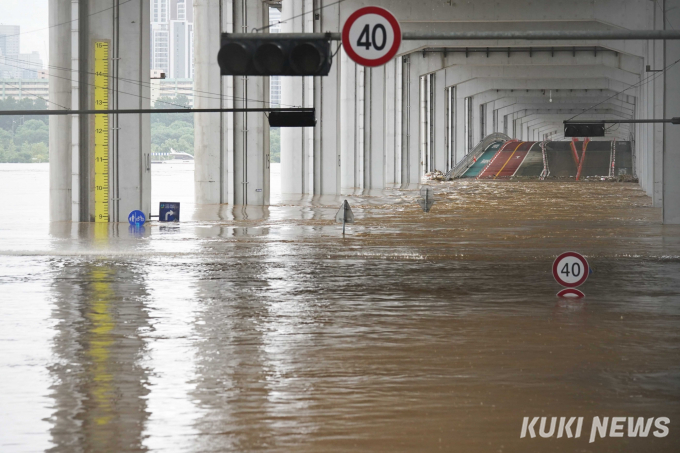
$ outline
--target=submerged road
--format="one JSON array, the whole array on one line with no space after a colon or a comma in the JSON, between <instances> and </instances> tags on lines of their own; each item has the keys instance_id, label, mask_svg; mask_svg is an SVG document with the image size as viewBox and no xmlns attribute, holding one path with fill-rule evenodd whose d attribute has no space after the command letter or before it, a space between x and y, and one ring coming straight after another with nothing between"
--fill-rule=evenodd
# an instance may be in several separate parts
<instances>
[{"instance_id":1,"label":"submerged road","mask_svg":"<svg viewBox=\"0 0 680 453\"><path fill-rule=\"evenodd\" d=\"M316 452L379 451L524 452L528 451L677 452L680 407L680 228L660 225L660 212L635 184L540 182L493 183L469 179L434 185L438 201L427 215L416 204L417 192L394 190L375 197L347 197L357 220L343 240L333 218L342 200L333 198L284 199L279 206L238 208L212 206L188 211L181 225L148 224L143 232L129 231L126 225L45 224L31 207L41 203L37 191L7 205L21 204L31 222L2 216L0 229L0 451ZM523 416L597 416L670 417L670 435L665 438L630 439L608 438L589 445L587 432L579 439L519 439ZM588 296L583 302L558 301L550 267L555 256L568 249L586 254L595 272L582 289ZM2 175L0 193L9 193L27 174ZM175 181L168 173L168 180L154 179L157 188Z\"/></svg>"}]
</instances>

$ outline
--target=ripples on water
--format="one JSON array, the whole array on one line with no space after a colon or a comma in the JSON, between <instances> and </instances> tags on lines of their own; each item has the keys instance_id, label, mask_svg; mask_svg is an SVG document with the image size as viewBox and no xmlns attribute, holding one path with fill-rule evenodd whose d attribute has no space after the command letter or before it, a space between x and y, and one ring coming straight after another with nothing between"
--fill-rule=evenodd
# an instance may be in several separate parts
<instances>
[{"instance_id":1,"label":"ripples on water","mask_svg":"<svg viewBox=\"0 0 680 453\"><path fill-rule=\"evenodd\" d=\"M417 451L677 451L678 439L674 426L679 410L680 229L660 224L660 213L636 186L628 184L463 181L436 185L437 204L427 215L415 203L416 191L392 190L378 196L348 196L357 220L344 240L333 218L341 198L281 198L281 204L267 208L189 207L180 226L147 225L141 236L129 233L127 226L49 225L37 214L29 224L3 216L0 225L0 451ZM586 432L581 439L519 440L522 416L669 416L671 432L665 439L606 439L589 445ZM595 272L584 286L585 302L560 302L549 270L556 253L572 248L587 255ZM0 195L13 208L29 214L45 200L26 195L22 203ZM154 169L155 188L187 175L164 169L166 179ZM0 188L5 195L12 176L0 165Z\"/></svg>"}]
</instances>

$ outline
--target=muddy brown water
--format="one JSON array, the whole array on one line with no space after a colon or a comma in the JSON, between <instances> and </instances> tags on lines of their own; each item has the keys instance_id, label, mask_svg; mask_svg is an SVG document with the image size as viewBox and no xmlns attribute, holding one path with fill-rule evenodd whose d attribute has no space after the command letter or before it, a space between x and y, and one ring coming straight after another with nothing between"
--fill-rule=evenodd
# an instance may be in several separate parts
<instances>
[{"instance_id":1,"label":"muddy brown water","mask_svg":"<svg viewBox=\"0 0 680 453\"><path fill-rule=\"evenodd\" d=\"M397 451L514 452L541 451L676 452L680 443L680 228L660 225L660 212L635 184L604 183L460 181L435 185L437 201L429 214L422 213L415 200L418 192L393 190L379 196L347 197L357 220L344 239L333 219L342 198L289 199L268 208L203 207L178 226L148 225L144 232L129 232L127 226L51 225L49 235L32 244L14 227L3 230L0 257L0 451L184 451L199 452L248 451L297 452ZM589 444L591 417L670 417L668 437L599 439ZM557 253L572 249L587 255L594 272L582 288L588 297L581 302L558 300L550 268ZM584 416L584 432L579 439L519 439L523 417Z\"/></svg>"}]
</instances>

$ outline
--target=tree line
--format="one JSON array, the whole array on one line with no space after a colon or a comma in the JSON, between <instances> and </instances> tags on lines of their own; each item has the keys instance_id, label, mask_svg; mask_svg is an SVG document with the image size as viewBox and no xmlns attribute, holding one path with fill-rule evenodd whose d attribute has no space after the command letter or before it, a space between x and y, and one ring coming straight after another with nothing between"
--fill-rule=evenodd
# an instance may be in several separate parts
<instances>
[{"instance_id":1,"label":"tree line","mask_svg":"<svg viewBox=\"0 0 680 453\"><path fill-rule=\"evenodd\" d=\"M49 116L0 116L0 163L49 162ZM192 104L186 95L179 95L175 97L159 97L152 106L160 112L151 114L151 153L184 152L194 155L194 114L190 112L184 113L162 113L163 109L175 108L179 106L188 107ZM14 98L0 99L0 110L45 110L48 106L45 100L25 98L18 100ZM271 128L271 162L280 162L280 128Z\"/></svg>"},{"instance_id":2,"label":"tree line","mask_svg":"<svg viewBox=\"0 0 680 453\"><path fill-rule=\"evenodd\" d=\"M49 134L49 116L10 116L0 116L0 163L18 163L47 162L49 158L48 150ZM0 110L47 110L46 100L25 98L21 99L7 98L0 101Z\"/></svg>"}]
</instances>

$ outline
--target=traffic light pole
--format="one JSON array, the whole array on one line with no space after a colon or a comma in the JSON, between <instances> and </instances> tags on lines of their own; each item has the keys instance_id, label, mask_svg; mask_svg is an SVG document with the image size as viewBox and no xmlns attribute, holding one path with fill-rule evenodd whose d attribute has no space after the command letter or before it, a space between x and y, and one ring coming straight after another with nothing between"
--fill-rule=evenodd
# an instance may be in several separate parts
<instances>
[{"instance_id":1,"label":"traffic light pole","mask_svg":"<svg viewBox=\"0 0 680 453\"><path fill-rule=\"evenodd\" d=\"M402 40L511 40L515 39L526 40L676 40L680 39L680 30L629 30L595 31L542 30L544 31L476 31L454 32L402 32ZM274 34L248 33L231 33L227 34L231 39L246 40L250 39L259 40L311 39L325 39L341 41L341 33L278 33Z\"/></svg>"},{"instance_id":2,"label":"traffic light pole","mask_svg":"<svg viewBox=\"0 0 680 453\"><path fill-rule=\"evenodd\" d=\"M572 124L615 124L619 123L640 124L659 123L663 123L680 124L680 117L675 117L671 119L652 119L630 120L566 120L563 122L565 125Z\"/></svg>"},{"instance_id":3,"label":"traffic light pole","mask_svg":"<svg viewBox=\"0 0 680 453\"><path fill-rule=\"evenodd\" d=\"M276 112L289 113L293 112L314 113L315 108L223 108L205 109L183 108L178 108L174 109L129 109L107 110L0 110L0 116L20 116L25 115L29 116L48 115L73 115L80 114L84 115L99 114L146 114L169 113L244 113L258 112L269 113Z\"/></svg>"}]
</instances>

